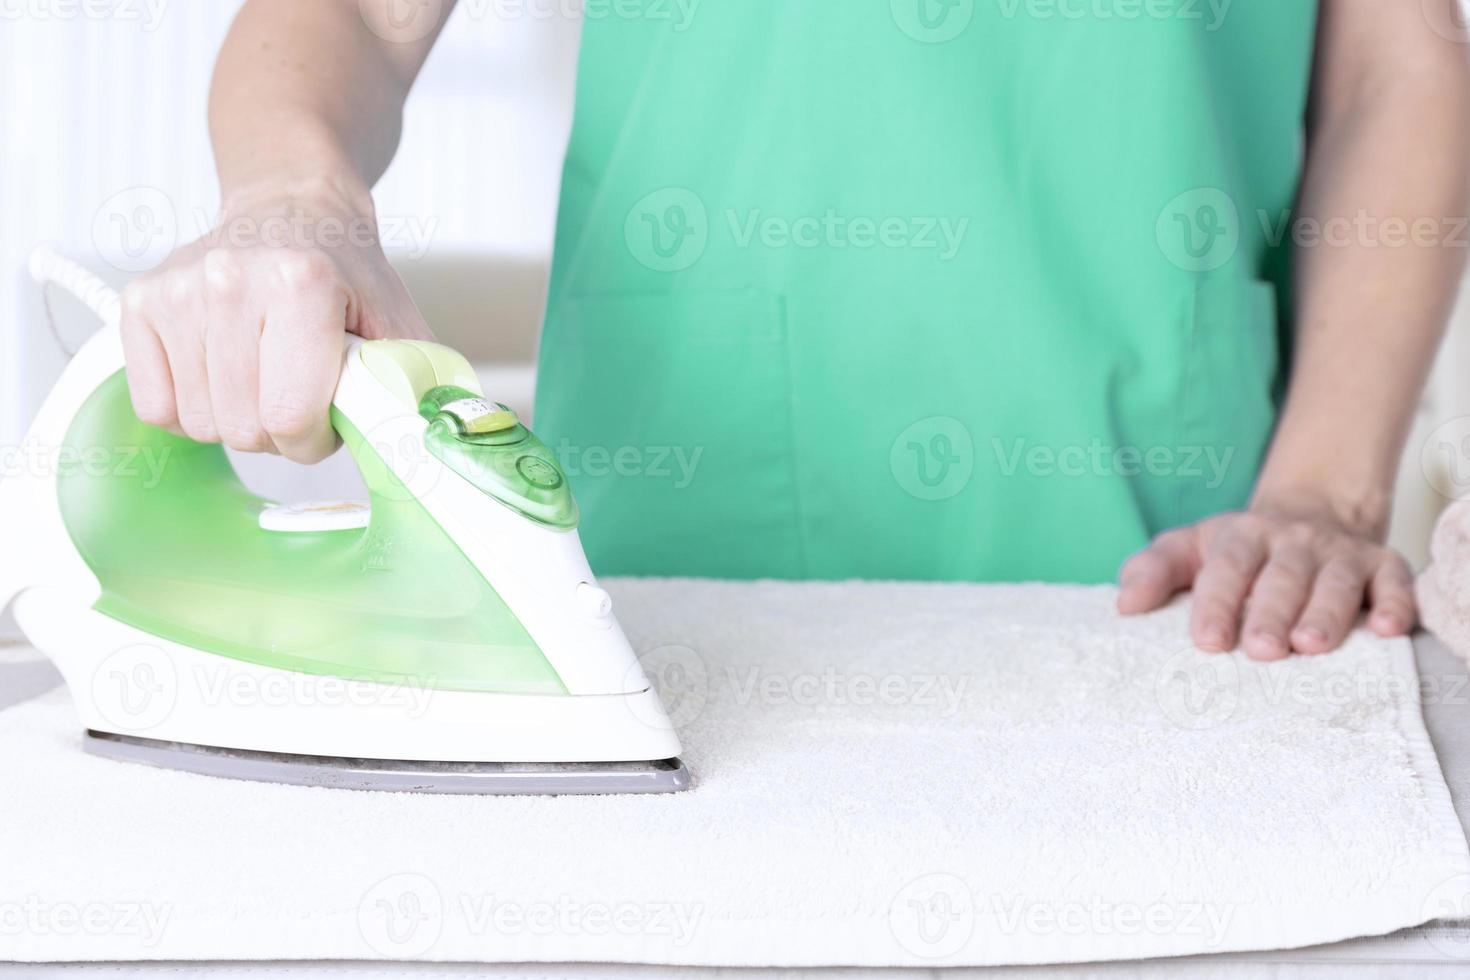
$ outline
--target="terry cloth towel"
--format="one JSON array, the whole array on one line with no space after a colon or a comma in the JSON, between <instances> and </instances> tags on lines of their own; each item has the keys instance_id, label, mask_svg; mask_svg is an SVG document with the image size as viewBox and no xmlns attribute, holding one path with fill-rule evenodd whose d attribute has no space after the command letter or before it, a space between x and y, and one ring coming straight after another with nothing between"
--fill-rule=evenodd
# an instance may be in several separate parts
<instances>
[{"instance_id":1,"label":"terry cloth towel","mask_svg":"<svg viewBox=\"0 0 1470 980\"><path fill-rule=\"evenodd\" d=\"M681 726L695 788L678 796L471 798L364 793L241 783L84 757L67 698L57 690L0 712L0 960L375 959L669 963L691 965L972 965L1104 960L1299 946L1388 931L1455 913L1466 896L1470 857L1421 719L1410 642L1355 634L1342 651L1264 666L1187 647L1184 603L1144 618L1118 619L1111 588L889 584L814 584L629 581L610 583L620 616Z\"/></svg>"}]
</instances>

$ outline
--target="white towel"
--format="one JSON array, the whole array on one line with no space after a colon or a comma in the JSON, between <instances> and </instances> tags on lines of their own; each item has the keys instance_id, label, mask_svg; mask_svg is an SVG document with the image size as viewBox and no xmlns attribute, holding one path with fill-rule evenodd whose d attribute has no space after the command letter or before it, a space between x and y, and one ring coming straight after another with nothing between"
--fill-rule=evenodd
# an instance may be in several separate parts
<instances>
[{"instance_id":1,"label":"white towel","mask_svg":"<svg viewBox=\"0 0 1470 980\"><path fill-rule=\"evenodd\" d=\"M0 713L0 960L405 959L763 965L972 965L1101 960L1298 946L1393 930L1452 912L1466 898L1470 857L1420 718L1410 643L1356 634L1341 652L1264 666L1188 648L1183 603L1143 619L1116 618L1108 588L631 581L610 583L623 624L654 670L682 732L696 788L676 797L459 798L362 793L239 783L83 757L69 704L59 690Z\"/></svg>"}]
</instances>

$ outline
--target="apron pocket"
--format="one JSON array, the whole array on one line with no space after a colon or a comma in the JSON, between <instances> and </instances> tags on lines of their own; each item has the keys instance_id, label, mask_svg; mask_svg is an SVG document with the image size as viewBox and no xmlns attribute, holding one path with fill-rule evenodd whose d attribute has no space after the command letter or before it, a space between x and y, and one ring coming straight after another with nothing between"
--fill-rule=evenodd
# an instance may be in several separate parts
<instances>
[{"instance_id":1,"label":"apron pocket","mask_svg":"<svg viewBox=\"0 0 1470 980\"><path fill-rule=\"evenodd\" d=\"M536 426L564 464L584 517L581 535L594 567L603 574L682 575L739 578L800 576L801 568L791 441L788 361L783 306L775 296L749 289L712 292L597 295L553 298L543 335Z\"/></svg>"}]
</instances>

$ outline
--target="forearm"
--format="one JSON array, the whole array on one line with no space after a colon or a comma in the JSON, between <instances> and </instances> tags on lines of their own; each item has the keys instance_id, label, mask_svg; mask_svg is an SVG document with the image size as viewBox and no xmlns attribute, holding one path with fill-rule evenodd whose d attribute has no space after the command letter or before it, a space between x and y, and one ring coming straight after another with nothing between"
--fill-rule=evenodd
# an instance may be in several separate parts
<instances>
[{"instance_id":1,"label":"forearm","mask_svg":"<svg viewBox=\"0 0 1470 980\"><path fill-rule=\"evenodd\" d=\"M1465 221L1470 173L1470 87L1464 67L1448 56L1426 66L1402 68L1349 85L1330 83L1319 93L1310 132L1307 172L1295 220L1295 348L1287 401L1255 494L1258 504L1325 506L1339 521L1369 534L1384 533L1393 480L1411 419L1457 290L1466 257Z\"/></svg>"},{"instance_id":2,"label":"forearm","mask_svg":"<svg viewBox=\"0 0 1470 980\"><path fill-rule=\"evenodd\" d=\"M358 0L248 0L237 17L219 55L210 96L209 119L224 209L241 199L273 194L338 195L365 213L372 209L367 191L387 167L397 147L404 99L438 32L408 43L384 40L365 23Z\"/></svg>"}]
</instances>

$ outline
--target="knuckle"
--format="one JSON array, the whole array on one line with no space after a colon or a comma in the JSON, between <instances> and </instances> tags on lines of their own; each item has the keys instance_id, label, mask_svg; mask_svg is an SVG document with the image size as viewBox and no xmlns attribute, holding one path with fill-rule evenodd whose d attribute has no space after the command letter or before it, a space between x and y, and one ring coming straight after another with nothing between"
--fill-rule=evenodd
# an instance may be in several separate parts
<instances>
[{"instance_id":1,"label":"knuckle","mask_svg":"<svg viewBox=\"0 0 1470 980\"><path fill-rule=\"evenodd\" d=\"M1218 561L1222 568L1233 575L1239 575L1244 574L1256 564L1256 552L1249 542L1239 539L1233 539L1223 543L1218 556Z\"/></svg>"},{"instance_id":2,"label":"knuckle","mask_svg":"<svg viewBox=\"0 0 1470 980\"><path fill-rule=\"evenodd\" d=\"M243 284L243 278L239 255L231 249L216 247L208 250L204 255L203 264L206 283L213 296L232 296L239 292Z\"/></svg>"},{"instance_id":3,"label":"knuckle","mask_svg":"<svg viewBox=\"0 0 1470 980\"><path fill-rule=\"evenodd\" d=\"M277 273L285 285L295 288L320 287L335 284L337 276L334 264L328 256L316 251L291 251L283 254L277 259Z\"/></svg>"},{"instance_id":4,"label":"knuckle","mask_svg":"<svg viewBox=\"0 0 1470 980\"><path fill-rule=\"evenodd\" d=\"M1270 529L1271 521L1261 514L1246 511L1229 515L1222 515L1220 520L1228 523L1231 530L1247 536L1254 537L1264 534Z\"/></svg>"},{"instance_id":5,"label":"knuckle","mask_svg":"<svg viewBox=\"0 0 1470 980\"><path fill-rule=\"evenodd\" d=\"M244 451L255 452L263 450L269 444L266 434L257 419L238 416L228 416L215 419L215 426L223 443L231 448Z\"/></svg>"},{"instance_id":6,"label":"knuckle","mask_svg":"<svg viewBox=\"0 0 1470 980\"><path fill-rule=\"evenodd\" d=\"M260 423L266 433L270 435L290 438L303 436L312 431L318 420L317 410L302 401L283 397L269 400L262 407L260 415Z\"/></svg>"},{"instance_id":7,"label":"knuckle","mask_svg":"<svg viewBox=\"0 0 1470 980\"><path fill-rule=\"evenodd\" d=\"M1410 621L1414 618L1416 611L1416 604L1406 596L1385 596L1375 603L1376 608L1387 611Z\"/></svg>"},{"instance_id":8,"label":"knuckle","mask_svg":"<svg viewBox=\"0 0 1470 980\"><path fill-rule=\"evenodd\" d=\"M1235 604L1225 597L1216 593L1207 592L1197 597L1195 601L1195 615L1198 622L1207 625L1222 625L1233 618L1238 609Z\"/></svg>"},{"instance_id":9,"label":"knuckle","mask_svg":"<svg viewBox=\"0 0 1470 980\"><path fill-rule=\"evenodd\" d=\"M217 442L219 439L212 414L208 411L190 410L180 410L177 412L179 425L190 438L198 442Z\"/></svg>"},{"instance_id":10,"label":"knuckle","mask_svg":"<svg viewBox=\"0 0 1470 980\"><path fill-rule=\"evenodd\" d=\"M1154 539L1153 548L1182 548L1190 543L1193 539L1195 532L1193 528L1174 528L1160 534Z\"/></svg>"},{"instance_id":11,"label":"knuckle","mask_svg":"<svg viewBox=\"0 0 1470 980\"><path fill-rule=\"evenodd\" d=\"M1380 567L1380 574L1383 581L1389 586L1407 589L1412 588L1414 579L1413 575L1406 562L1396 554L1391 554L1382 563Z\"/></svg>"},{"instance_id":12,"label":"knuckle","mask_svg":"<svg viewBox=\"0 0 1470 980\"><path fill-rule=\"evenodd\" d=\"M131 397L134 413L141 422L158 427L170 427L177 423L177 415L172 401L151 392L134 392Z\"/></svg>"},{"instance_id":13,"label":"knuckle","mask_svg":"<svg viewBox=\"0 0 1470 980\"><path fill-rule=\"evenodd\" d=\"M1289 615L1289 611L1280 601L1267 598L1253 598L1248 609L1248 613L1246 617L1249 627L1254 629L1265 628L1275 631L1284 625Z\"/></svg>"},{"instance_id":14,"label":"knuckle","mask_svg":"<svg viewBox=\"0 0 1470 980\"><path fill-rule=\"evenodd\" d=\"M129 319L135 319L146 315L152 302L153 292L148 278L144 277L131 282L122 289L120 296L120 302L125 322Z\"/></svg>"},{"instance_id":15,"label":"knuckle","mask_svg":"<svg viewBox=\"0 0 1470 980\"><path fill-rule=\"evenodd\" d=\"M1158 573L1164 565L1165 559L1152 547L1131 555L1125 562L1121 571L1126 575L1149 575Z\"/></svg>"},{"instance_id":16,"label":"knuckle","mask_svg":"<svg viewBox=\"0 0 1470 980\"><path fill-rule=\"evenodd\" d=\"M164 274L160 286L163 300L176 310L183 308L194 302L199 292L197 278L189 269L177 269Z\"/></svg>"},{"instance_id":17,"label":"knuckle","mask_svg":"<svg viewBox=\"0 0 1470 980\"><path fill-rule=\"evenodd\" d=\"M1343 563L1335 562L1326 566L1321 572L1320 581L1323 588L1327 591L1333 593L1344 593L1361 590L1363 586L1363 579L1353 567Z\"/></svg>"},{"instance_id":18,"label":"knuckle","mask_svg":"<svg viewBox=\"0 0 1470 980\"><path fill-rule=\"evenodd\" d=\"M1302 522L1291 522L1281 530L1281 539L1284 543L1297 548L1306 549L1314 548L1322 541L1319 532L1312 525Z\"/></svg>"},{"instance_id":19,"label":"knuckle","mask_svg":"<svg viewBox=\"0 0 1470 980\"><path fill-rule=\"evenodd\" d=\"M1287 550L1272 556L1271 565L1275 572L1282 577L1295 582L1308 579L1315 569L1315 564L1306 552L1298 550Z\"/></svg>"}]
</instances>

